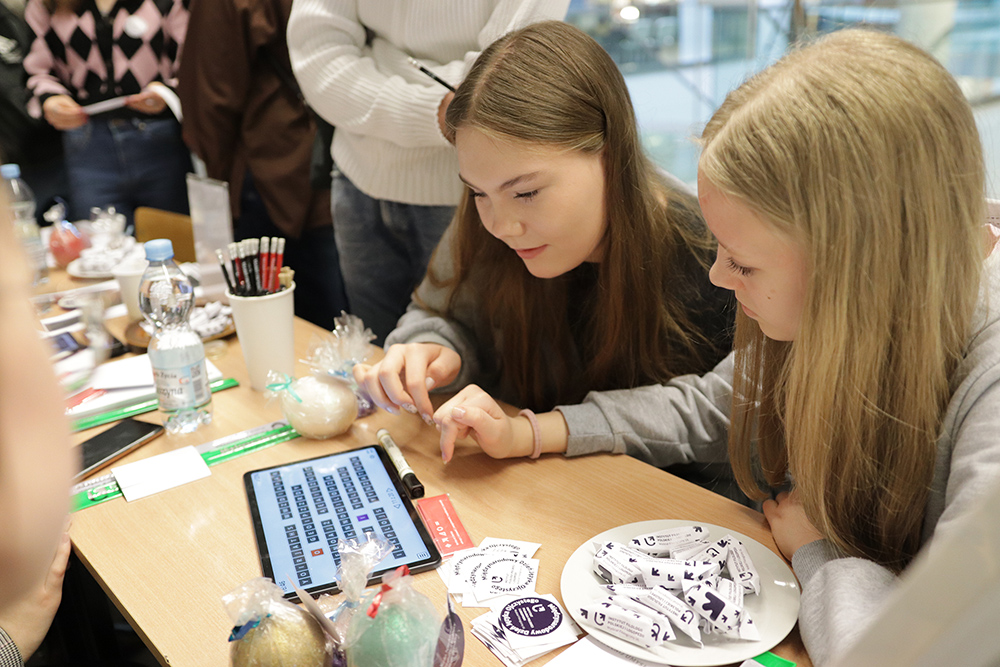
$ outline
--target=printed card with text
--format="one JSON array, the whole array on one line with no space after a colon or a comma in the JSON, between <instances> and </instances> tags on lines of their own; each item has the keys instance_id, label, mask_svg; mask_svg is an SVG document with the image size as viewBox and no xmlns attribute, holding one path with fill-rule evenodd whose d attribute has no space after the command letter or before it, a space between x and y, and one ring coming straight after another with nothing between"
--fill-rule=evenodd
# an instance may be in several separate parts
<instances>
[{"instance_id":1,"label":"printed card with text","mask_svg":"<svg viewBox=\"0 0 1000 667\"><path fill-rule=\"evenodd\" d=\"M457 514L447 494L435 496L416 500L417 508L437 547L443 558L446 559L456 552L472 547L473 543Z\"/></svg>"}]
</instances>

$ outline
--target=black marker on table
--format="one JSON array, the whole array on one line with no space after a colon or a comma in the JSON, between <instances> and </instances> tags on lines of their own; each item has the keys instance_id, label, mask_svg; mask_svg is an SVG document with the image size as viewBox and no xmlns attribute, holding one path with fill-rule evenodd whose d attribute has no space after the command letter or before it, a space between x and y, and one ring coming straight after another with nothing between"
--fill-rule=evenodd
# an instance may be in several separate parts
<instances>
[{"instance_id":1,"label":"black marker on table","mask_svg":"<svg viewBox=\"0 0 1000 667\"><path fill-rule=\"evenodd\" d=\"M424 488L406 461L398 447L386 429L379 429L376 435L378 441L385 450L397 471L410 497L414 499L422 498L424 495Z\"/></svg>"}]
</instances>

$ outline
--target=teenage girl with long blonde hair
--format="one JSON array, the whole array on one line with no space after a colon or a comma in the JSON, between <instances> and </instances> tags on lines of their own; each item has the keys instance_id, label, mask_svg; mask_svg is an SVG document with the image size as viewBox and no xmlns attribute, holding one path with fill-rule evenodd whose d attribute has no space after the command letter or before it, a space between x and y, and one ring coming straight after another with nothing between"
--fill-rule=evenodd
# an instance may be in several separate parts
<instances>
[{"instance_id":1,"label":"teenage girl with long blonde hair","mask_svg":"<svg viewBox=\"0 0 1000 667\"><path fill-rule=\"evenodd\" d=\"M675 376L708 371L731 350L732 303L730 295L707 280L712 244L693 196L660 173L643 152L625 80L608 54L587 34L563 22L542 22L506 35L481 53L447 109L447 127L457 151L460 174L468 189L407 314L388 337L386 358L374 366L356 366L355 376L381 407L422 413L428 421L433 411L427 387L480 390L524 408L548 412L557 404L579 402L588 391L624 389L666 381ZM519 417L516 428L532 432L528 417ZM538 418L543 429L548 419L563 420L557 412Z\"/></svg>"}]
</instances>

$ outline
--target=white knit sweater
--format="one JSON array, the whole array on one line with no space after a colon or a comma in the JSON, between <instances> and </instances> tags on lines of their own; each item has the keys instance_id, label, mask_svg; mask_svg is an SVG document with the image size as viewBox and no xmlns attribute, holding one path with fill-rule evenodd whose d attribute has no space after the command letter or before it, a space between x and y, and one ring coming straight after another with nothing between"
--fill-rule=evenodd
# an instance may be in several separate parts
<instances>
[{"instance_id":1,"label":"white knit sweater","mask_svg":"<svg viewBox=\"0 0 1000 667\"><path fill-rule=\"evenodd\" d=\"M437 120L438 107L448 90L411 66L406 59L411 55L452 85L458 85L480 51L503 34L539 20L564 18L570 0L295 0L288 25L288 41L293 68L309 105L336 127L332 152L338 168L364 193L374 198L421 205L456 205L463 194L454 150L441 133ZM366 28L375 36L366 44Z\"/></svg>"}]
</instances>

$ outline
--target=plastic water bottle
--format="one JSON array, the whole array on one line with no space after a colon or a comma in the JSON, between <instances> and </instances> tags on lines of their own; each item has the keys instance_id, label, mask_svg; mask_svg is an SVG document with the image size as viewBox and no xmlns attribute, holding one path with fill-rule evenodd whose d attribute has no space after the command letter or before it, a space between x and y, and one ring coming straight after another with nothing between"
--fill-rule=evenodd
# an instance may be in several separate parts
<instances>
[{"instance_id":1,"label":"plastic water bottle","mask_svg":"<svg viewBox=\"0 0 1000 667\"><path fill-rule=\"evenodd\" d=\"M8 163L0 166L0 174L3 180L4 194L11 209L16 237L20 240L25 250L30 265L33 269L33 286L48 281L48 271L45 248L41 239L39 227L35 218L36 205L33 192L21 176L19 164Z\"/></svg>"},{"instance_id":2,"label":"plastic water bottle","mask_svg":"<svg viewBox=\"0 0 1000 667\"><path fill-rule=\"evenodd\" d=\"M145 253L149 264L143 275L139 292L139 305L144 317L155 327L148 348L160 410L165 416L164 424L169 434L188 433L211 421L211 394L207 372L204 347L200 337L189 325L189 315L194 305L194 290L190 281L173 260L172 243L164 238L145 243Z\"/></svg>"}]
</instances>

